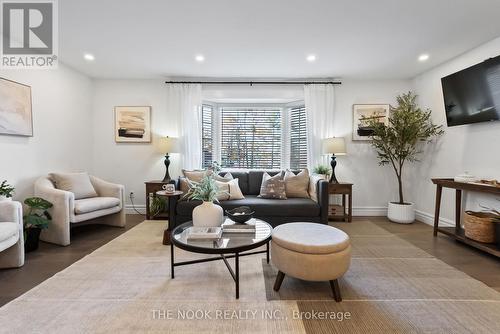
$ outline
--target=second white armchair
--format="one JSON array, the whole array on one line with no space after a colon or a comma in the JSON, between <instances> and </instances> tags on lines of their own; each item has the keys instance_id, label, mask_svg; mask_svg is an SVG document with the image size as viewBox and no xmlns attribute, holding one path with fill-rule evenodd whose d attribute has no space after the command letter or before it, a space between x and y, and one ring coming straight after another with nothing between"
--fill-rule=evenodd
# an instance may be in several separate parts
<instances>
[{"instance_id":1,"label":"second white armchair","mask_svg":"<svg viewBox=\"0 0 500 334\"><path fill-rule=\"evenodd\" d=\"M35 183L35 196L41 197L53 204L53 208L49 210L52 215L52 222L47 229L42 231L40 239L44 241L65 246L70 244L70 230L73 225L78 224L101 224L124 227L126 222L124 207L124 186L108 182L90 175L90 181L97 195L93 197L81 198L78 197L79 189L72 189L72 191L57 189L57 188L52 176L46 176L38 179Z\"/></svg>"}]
</instances>

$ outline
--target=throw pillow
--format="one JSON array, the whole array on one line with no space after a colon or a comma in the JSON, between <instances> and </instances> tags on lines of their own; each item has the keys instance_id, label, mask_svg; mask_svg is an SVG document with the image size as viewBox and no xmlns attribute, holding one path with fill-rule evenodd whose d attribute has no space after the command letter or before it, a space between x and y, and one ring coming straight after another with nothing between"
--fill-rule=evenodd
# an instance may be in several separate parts
<instances>
[{"instance_id":1,"label":"throw pillow","mask_svg":"<svg viewBox=\"0 0 500 334\"><path fill-rule=\"evenodd\" d=\"M296 175L289 170L286 171L284 177L286 192L286 197L303 198L310 198L308 191L309 187L309 174L308 169L304 169Z\"/></svg>"},{"instance_id":2,"label":"throw pillow","mask_svg":"<svg viewBox=\"0 0 500 334\"><path fill-rule=\"evenodd\" d=\"M230 172L227 172L224 176L216 175L214 175L214 179L217 181L223 182L227 182L234 179L234 178Z\"/></svg>"},{"instance_id":3,"label":"throw pillow","mask_svg":"<svg viewBox=\"0 0 500 334\"><path fill-rule=\"evenodd\" d=\"M86 198L97 197L98 195L93 186L90 180L89 173L83 172L81 173L50 173L49 175L54 183L56 188L61 190L68 191L73 193L76 200Z\"/></svg>"},{"instance_id":4,"label":"throw pillow","mask_svg":"<svg viewBox=\"0 0 500 334\"><path fill-rule=\"evenodd\" d=\"M324 177L320 175L312 175L310 176L309 191L309 195L312 200L316 202L318 202L317 191L317 187L318 183L320 180L324 180Z\"/></svg>"},{"instance_id":5,"label":"throw pillow","mask_svg":"<svg viewBox=\"0 0 500 334\"><path fill-rule=\"evenodd\" d=\"M239 186L238 179L238 178L230 180L227 182L216 181L216 183L219 188L219 193L217 197L218 201L233 200L243 199L245 198Z\"/></svg>"},{"instance_id":6,"label":"throw pillow","mask_svg":"<svg viewBox=\"0 0 500 334\"><path fill-rule=\"evenodd\" d=\"M272 199L287 199L285 188L285 183L282 177L281 173L276 175L272 177L266 172L264 172L259 196L257 197Z\"/></svg>"},{"instance_id":7,"label":"throw pillow","mask_svg":"<svg viewBox=\"0 0 500 334\"><path fill-rule=\"evenodd\" d=\"M194 182L199 182L207 175L211 175L213 171L209 170L184 170L183 168L182 172L184 176L180 178L180 190L185 194L189 191L190 187L188 180Z\"/></svg>"}]
</instances>

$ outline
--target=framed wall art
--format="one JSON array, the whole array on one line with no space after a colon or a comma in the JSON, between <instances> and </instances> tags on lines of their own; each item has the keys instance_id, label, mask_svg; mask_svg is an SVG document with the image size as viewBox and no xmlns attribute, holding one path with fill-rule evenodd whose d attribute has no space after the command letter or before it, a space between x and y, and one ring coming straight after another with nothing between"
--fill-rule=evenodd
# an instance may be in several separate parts
<instances>
[{"instance_id":1,"label":"framed wall art","mask_svg":"<svg viewBox=\"0 0 500 334\"><path fill-rule=\"evenodd\" d=\"M31 88L30 86L6 79L0 77L0 134L23 136L33 136L33 122L32 111Z\"/></svg>"},{"instance_id":2,"label":"framed wall art","mask_svg":"<svg viewBox=\"0 0 500 334\"><path fill-rule=\"evenodd\" d=\"M352 141L369 141L370 137L373 133L373 129L369 127L367 120L375 119L378 121L388 125L390 109L390 104L353 104L353 118Z\"/></svg>"},{"instance_id":3,"label":"framed wall art","mask_svg":"<svg viewBox=\"0 0 500 334\"><path fill-rule=\"evenodd\" d=\"M114 111L115 113L115 141L119 143L151 143L151 106L117 106Z\"/></svg>"}]
</instances>

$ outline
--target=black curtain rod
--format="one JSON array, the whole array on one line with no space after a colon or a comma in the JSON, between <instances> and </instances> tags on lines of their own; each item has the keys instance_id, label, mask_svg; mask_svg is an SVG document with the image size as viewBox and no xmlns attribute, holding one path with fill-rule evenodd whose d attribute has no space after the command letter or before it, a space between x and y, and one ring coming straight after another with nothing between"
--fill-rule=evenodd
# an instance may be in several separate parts
<instances>
[{"instance_id":1,"label":"black curtain rod","mask_svg":"<svg viewBox=\"0 0 500 334\"><path fill-rule=\"evenodd\" d=\"M267 84L278 85L282 85L293 84L297 85L318 84L330 84L339 85L342 83L339 81L295 81L297 82L291 81L166 81L165 84L222 84L227 85L236 84L251 85L249 86L256 85L263 85Z\"/></svg>"}]
</instances>

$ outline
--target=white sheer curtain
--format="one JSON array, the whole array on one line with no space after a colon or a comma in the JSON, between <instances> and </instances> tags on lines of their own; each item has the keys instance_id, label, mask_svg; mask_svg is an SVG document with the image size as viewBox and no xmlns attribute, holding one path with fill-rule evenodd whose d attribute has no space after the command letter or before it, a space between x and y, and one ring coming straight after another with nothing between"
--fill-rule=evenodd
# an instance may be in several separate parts
<instances>
[{"instance_id":1,"label":"white sheer curtain","mask_svg":"<svg viewBox=\"0 0 500 334\"><path fill-rule=\"evenodd\" d=\"M201 156L202 152L201 133L202 129L201 115L202 97L202 89L200 84L167 84L167 112L171 115L178 115L179 135L179 140L180 152L182 156L181 161L181 168L188 169L196 169L201 168L202 158Z\"/></svg>"},{"instance_id":2,"label":"white sheer curtain","mask_svg":"<svg viewBox=\"0 0 500 334\"><path fill-rule=\"evenodd\" d=\"M307 142L307 158L308 168L311 169L317 165L325 163L325 159L322 159L322 145L323 139L333 136L333 124L335 103L334 84L308 84L304 86L304 95L306 114Z\"/></svg>"}]
</instances>

